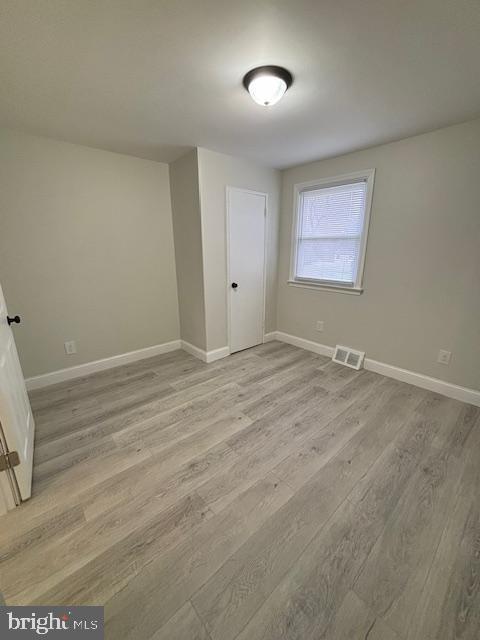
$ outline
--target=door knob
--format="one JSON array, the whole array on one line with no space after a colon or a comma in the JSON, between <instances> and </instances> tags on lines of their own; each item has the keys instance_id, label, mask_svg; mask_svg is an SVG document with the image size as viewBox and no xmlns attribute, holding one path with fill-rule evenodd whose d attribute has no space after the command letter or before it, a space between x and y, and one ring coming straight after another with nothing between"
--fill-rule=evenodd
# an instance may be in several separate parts
<instances>
[{"instance_id":1,"label":"door knob","mask_svg":"<svg viewBox=\"0 0 480 640\"><path fill-rule=\"evenodd\" d=\"M231 286L234 290L235 289L238 287L238 284L234 282L231 284Z\"/></svg>"},{"instance_id":2,"label":"door knob","mask_svg":"<svg viewBox=\"0 0 480 640\"><path fill-rule=\"evenodd\" d=\"M20 316L16 315L17 316L11 317L7 316L7 321L9 326L10 325L13 323L19 324L21 321L21 320Z\"/></svg>"}]
</instances>

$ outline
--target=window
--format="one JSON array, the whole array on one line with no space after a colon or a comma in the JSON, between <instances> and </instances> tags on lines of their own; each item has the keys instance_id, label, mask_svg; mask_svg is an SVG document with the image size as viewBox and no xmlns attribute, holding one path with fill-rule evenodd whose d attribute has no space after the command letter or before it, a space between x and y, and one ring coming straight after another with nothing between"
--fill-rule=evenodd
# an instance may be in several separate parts
<instances>
[{"instance_id":1,"label":"window","mask_svg":"<svg viewBox=\"0 0 480 640\"><path fill-rule=\"evenodd\" d=\"M362 279L374 178L374 169L335 178L296 185L295 192L296 215L294 227L290 281L291 284L349 290L359 294L362 289Z\"/></svg>"}]
</instances>

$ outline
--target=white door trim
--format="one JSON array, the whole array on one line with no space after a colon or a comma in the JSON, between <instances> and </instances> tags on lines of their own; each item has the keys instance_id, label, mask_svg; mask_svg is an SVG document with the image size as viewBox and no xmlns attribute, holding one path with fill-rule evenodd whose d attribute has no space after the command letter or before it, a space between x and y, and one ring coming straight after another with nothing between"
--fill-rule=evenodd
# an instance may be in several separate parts
<instances>
[{"instance_id":1,"label":"white door trim","mask_svg":"<svg viewBox=\"0 0 480 640\"><path fill-rule=\"evenodd\" d=\"M231 279L230 278L230 193L233 191L241 192L261 196L265 198L264 229L264 246L263 279L263 300L262 319L263 335L265 332L266 299L266 277L267 253L267 234L268 230L267 221L269 213L268 198L268 193L237 187L226 185L226 273L227 277L226 290L227 324L227 331L228 347L229 353L232 353L231 348L231 315L230 292Z\"/></svg>"}]
</instances>

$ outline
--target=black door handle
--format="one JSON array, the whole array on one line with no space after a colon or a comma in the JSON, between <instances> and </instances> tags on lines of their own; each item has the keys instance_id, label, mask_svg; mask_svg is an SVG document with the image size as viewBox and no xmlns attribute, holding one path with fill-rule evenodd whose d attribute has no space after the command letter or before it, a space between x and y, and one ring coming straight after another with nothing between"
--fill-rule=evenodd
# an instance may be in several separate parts
<instances>
[{"instance_id":1,"label":"black door handle","mask_svg":"<svg viewBox=\"0 0 480 640\"><path fill-rule=\"evenodd\" d=\"M11 317L7 316L7 321L9 326L10 325L13 323L19 324L21 321L21 320L20 316L16 315L17 316Z\"/></svg>"},{"instance_id":2,"label":"black door handle","mask_svg":"<svg viewBox=\"0 0 480 640\"><path fill-rule=\"evenodd\" d=\"M234 282L231 284L231 286L234 290L235 289L238 287L238 284Z\"/></svg>"}]
</instances>

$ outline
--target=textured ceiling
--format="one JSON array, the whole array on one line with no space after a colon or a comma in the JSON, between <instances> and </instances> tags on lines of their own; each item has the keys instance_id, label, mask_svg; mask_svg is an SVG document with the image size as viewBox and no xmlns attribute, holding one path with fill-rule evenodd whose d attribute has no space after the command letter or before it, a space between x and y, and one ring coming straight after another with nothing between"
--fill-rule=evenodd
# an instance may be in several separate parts
<instances>
[{"instance_id":1,"label":"textured ceiling","mask_svg":"<svg viewBox=\"0 0 480 640\"><path fill-rule=\"evenodd\" d=\"M284 1L218 0L0 0L0 125L42 135L162 161L172 161L190 147L199 146L252 158L270 166L283 167L388 141L472 118L480 114L480 2L476 0L293 0ZM242 76L250 68L263 64L285 65L295 76L294 84L279 104L269 110L255 105L241 85Z\"/></svg>"}]
</instances>

